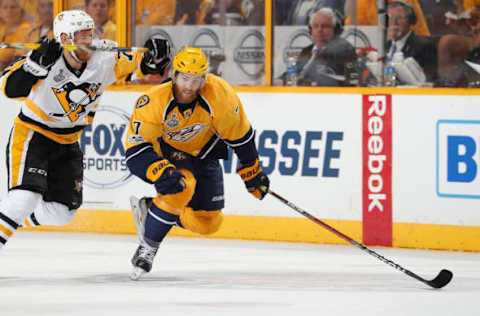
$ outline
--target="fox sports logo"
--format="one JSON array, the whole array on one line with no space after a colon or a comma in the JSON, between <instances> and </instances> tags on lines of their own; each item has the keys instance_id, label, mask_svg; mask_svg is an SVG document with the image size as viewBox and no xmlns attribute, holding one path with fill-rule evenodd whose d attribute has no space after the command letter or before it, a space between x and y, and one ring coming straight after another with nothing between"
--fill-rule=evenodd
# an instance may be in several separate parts
<instances>
[{"instance_id":1,"label":"fox sports logo","mask_svg":"<svg viewBox=\"0 0 480 316\"><path fill-rule=\"evenodd\" d=\"M124 141L128 126L129 118L129 114L114 106L106 105L100 105L96 112L94 123L85 128L80 139L80 145L84 154L83 164L84 170L84 184L90 187L100 189L112 189L123 185L133 179L133 175L128 170L125 159L125 150Z\"/></svg>"}]
</instances>

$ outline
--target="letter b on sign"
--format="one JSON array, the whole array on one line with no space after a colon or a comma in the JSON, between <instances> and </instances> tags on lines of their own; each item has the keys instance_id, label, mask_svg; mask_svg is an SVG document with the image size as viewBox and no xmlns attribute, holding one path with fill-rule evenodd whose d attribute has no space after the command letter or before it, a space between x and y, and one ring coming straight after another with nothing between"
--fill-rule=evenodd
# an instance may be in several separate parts
<instances>
[{"instance_id":1,"label":"letter b on sign","mask_svg":"<svg viewBox=\"0 0 480 316\"><path fill-rule=\"evenodd\" d=\"M473 138L468 136L453 136L447 136L447 148L448 152L447 161L447 181L452 182L472 182L477 174L477 164L474 159L474 156L476 152L476 144Z\"/></svg>"},{"instance_id":2,"label":"letter b on sign","mask_svg":"<svg viewBox=\"0 0 480 316\"><path fill-rule=\"evenodd\" d=\"M437 195L443 197L466 198L480 198L480 177L478 177L478 170L480 162L480 154L478 149L480 144L480 121L440 120L437 123L436 139L437 149L437 179L436 183L437 191Z\"/></svg>"}]
</instances>

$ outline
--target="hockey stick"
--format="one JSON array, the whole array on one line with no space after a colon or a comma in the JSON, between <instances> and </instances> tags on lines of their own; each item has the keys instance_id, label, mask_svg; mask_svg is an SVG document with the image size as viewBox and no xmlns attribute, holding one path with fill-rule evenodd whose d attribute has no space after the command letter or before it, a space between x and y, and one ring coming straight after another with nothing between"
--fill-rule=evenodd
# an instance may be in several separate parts
<instances>
[{"instance_id":1,"label":"hockey stick","mask_svg":"<svg viewBox=\"0 0 480 316\"><path fill-rule=\"evenodd\" d=\"M312 221L328 230L336 235L342 239L354 245L378 259L413 278L414 278L434 288L438 289L443 287L449 283L453 276L453 274L450 270L442 269L436 277L432 280L427 280L412 272L406 269L394 262L386 258L351 238L332 227L326 223L310 214L292 203L271 190L268 190L270 194L297 212L306 217Z\"/></svg>"},{"instance_id":2,"label":"hockey stick","mask_svg":"<svg viewBox=\"0 0 480 316\"><path fill-rule=\"evenodd\" d=\"M117 47L111 46L99 47L91 46L69 45L62 45L64 49L71 51L76 50L104 51L109 52L127 52L140 53L147 52L149 48L141 47ZM42 44L38 43L0 43L0 49L37 49Z\"/></svg>"}]
</instances>

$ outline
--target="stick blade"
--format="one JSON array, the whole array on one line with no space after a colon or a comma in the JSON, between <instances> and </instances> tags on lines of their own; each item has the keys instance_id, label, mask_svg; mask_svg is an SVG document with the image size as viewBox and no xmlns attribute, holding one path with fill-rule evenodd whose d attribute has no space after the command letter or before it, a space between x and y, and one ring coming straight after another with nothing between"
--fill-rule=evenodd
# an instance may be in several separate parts
<instances>
[{"instance_id":1,"label":"stick blade","mask_svg":"<svg viewBox=\"0 0 480 316\"><path fill-rule=\"evenodd\" d=\"M452 279L454 274L450 271L445 269L442 269L438 275L432 280L431 281L427 281L427 284L434 288L438 289L443 287L449 283Z\"/></svg>"}]
</instances>

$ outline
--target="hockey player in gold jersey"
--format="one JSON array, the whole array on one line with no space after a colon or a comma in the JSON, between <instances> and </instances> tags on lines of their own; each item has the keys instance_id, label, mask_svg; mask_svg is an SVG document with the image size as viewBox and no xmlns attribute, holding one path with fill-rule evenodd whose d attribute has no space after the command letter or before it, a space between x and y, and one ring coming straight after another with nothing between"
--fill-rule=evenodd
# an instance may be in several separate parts
<instances>
[{"instance_id":1,"label":"hockey player in gold jersey","mask_svg":"<svg viewBox=\"0 0 480 316\"><path fill-rule=\"evenodd\" d=\"M137 100L130 122L126 142L126 162L131 172L148 183L153 184L158 194L153 198L131 198L132 208L140 243L132 259L134 269L130 277L136 281L142 274L151 270L153 259L162 240L174 225L202 234L212 234L218 230L222 222L222 210L224 206L223 174L218 159L227 159L227 151L230 146L238 157L241 165L237 171L244 181L247 188L256 198L263 199L269 189L269 179L260 166L254 139L254 131L245 113L241 102L231 86L222 79L212 74L207 74L208 66L207 58L199 48L186 47L177 53L173 61L173 72L172 81L153 88Z\"/></svg>"},{"instance_id":2,"label":"hockey player in gold jersey","mask_svg":"<svg viewBox=\"0 0 480 316\"><path fill-rule=\"evenodd\" d=\"M126 77L134 77L149 73L163 72L163 67L170 62L167 41L158 39L147 41L146 45L150 50L141 56L108 52L83 50L73 51L63 50L61 44L71 44L93 46L110 44L102 40L93 41L94 22L92 18L83 11L70 10L59 13L54 20L54 33L57 40L45 38L38 49L32 51L23 59L9 67L3 79L1 89L5 96L23 101L20 113L15 119L7 147L8 193L0 202L0 249L20 225L64 225L71 221L82 202L83 156L78 141L84 127L92 122L102 94L107 86Z\"/></svg>"}]
</instances>

